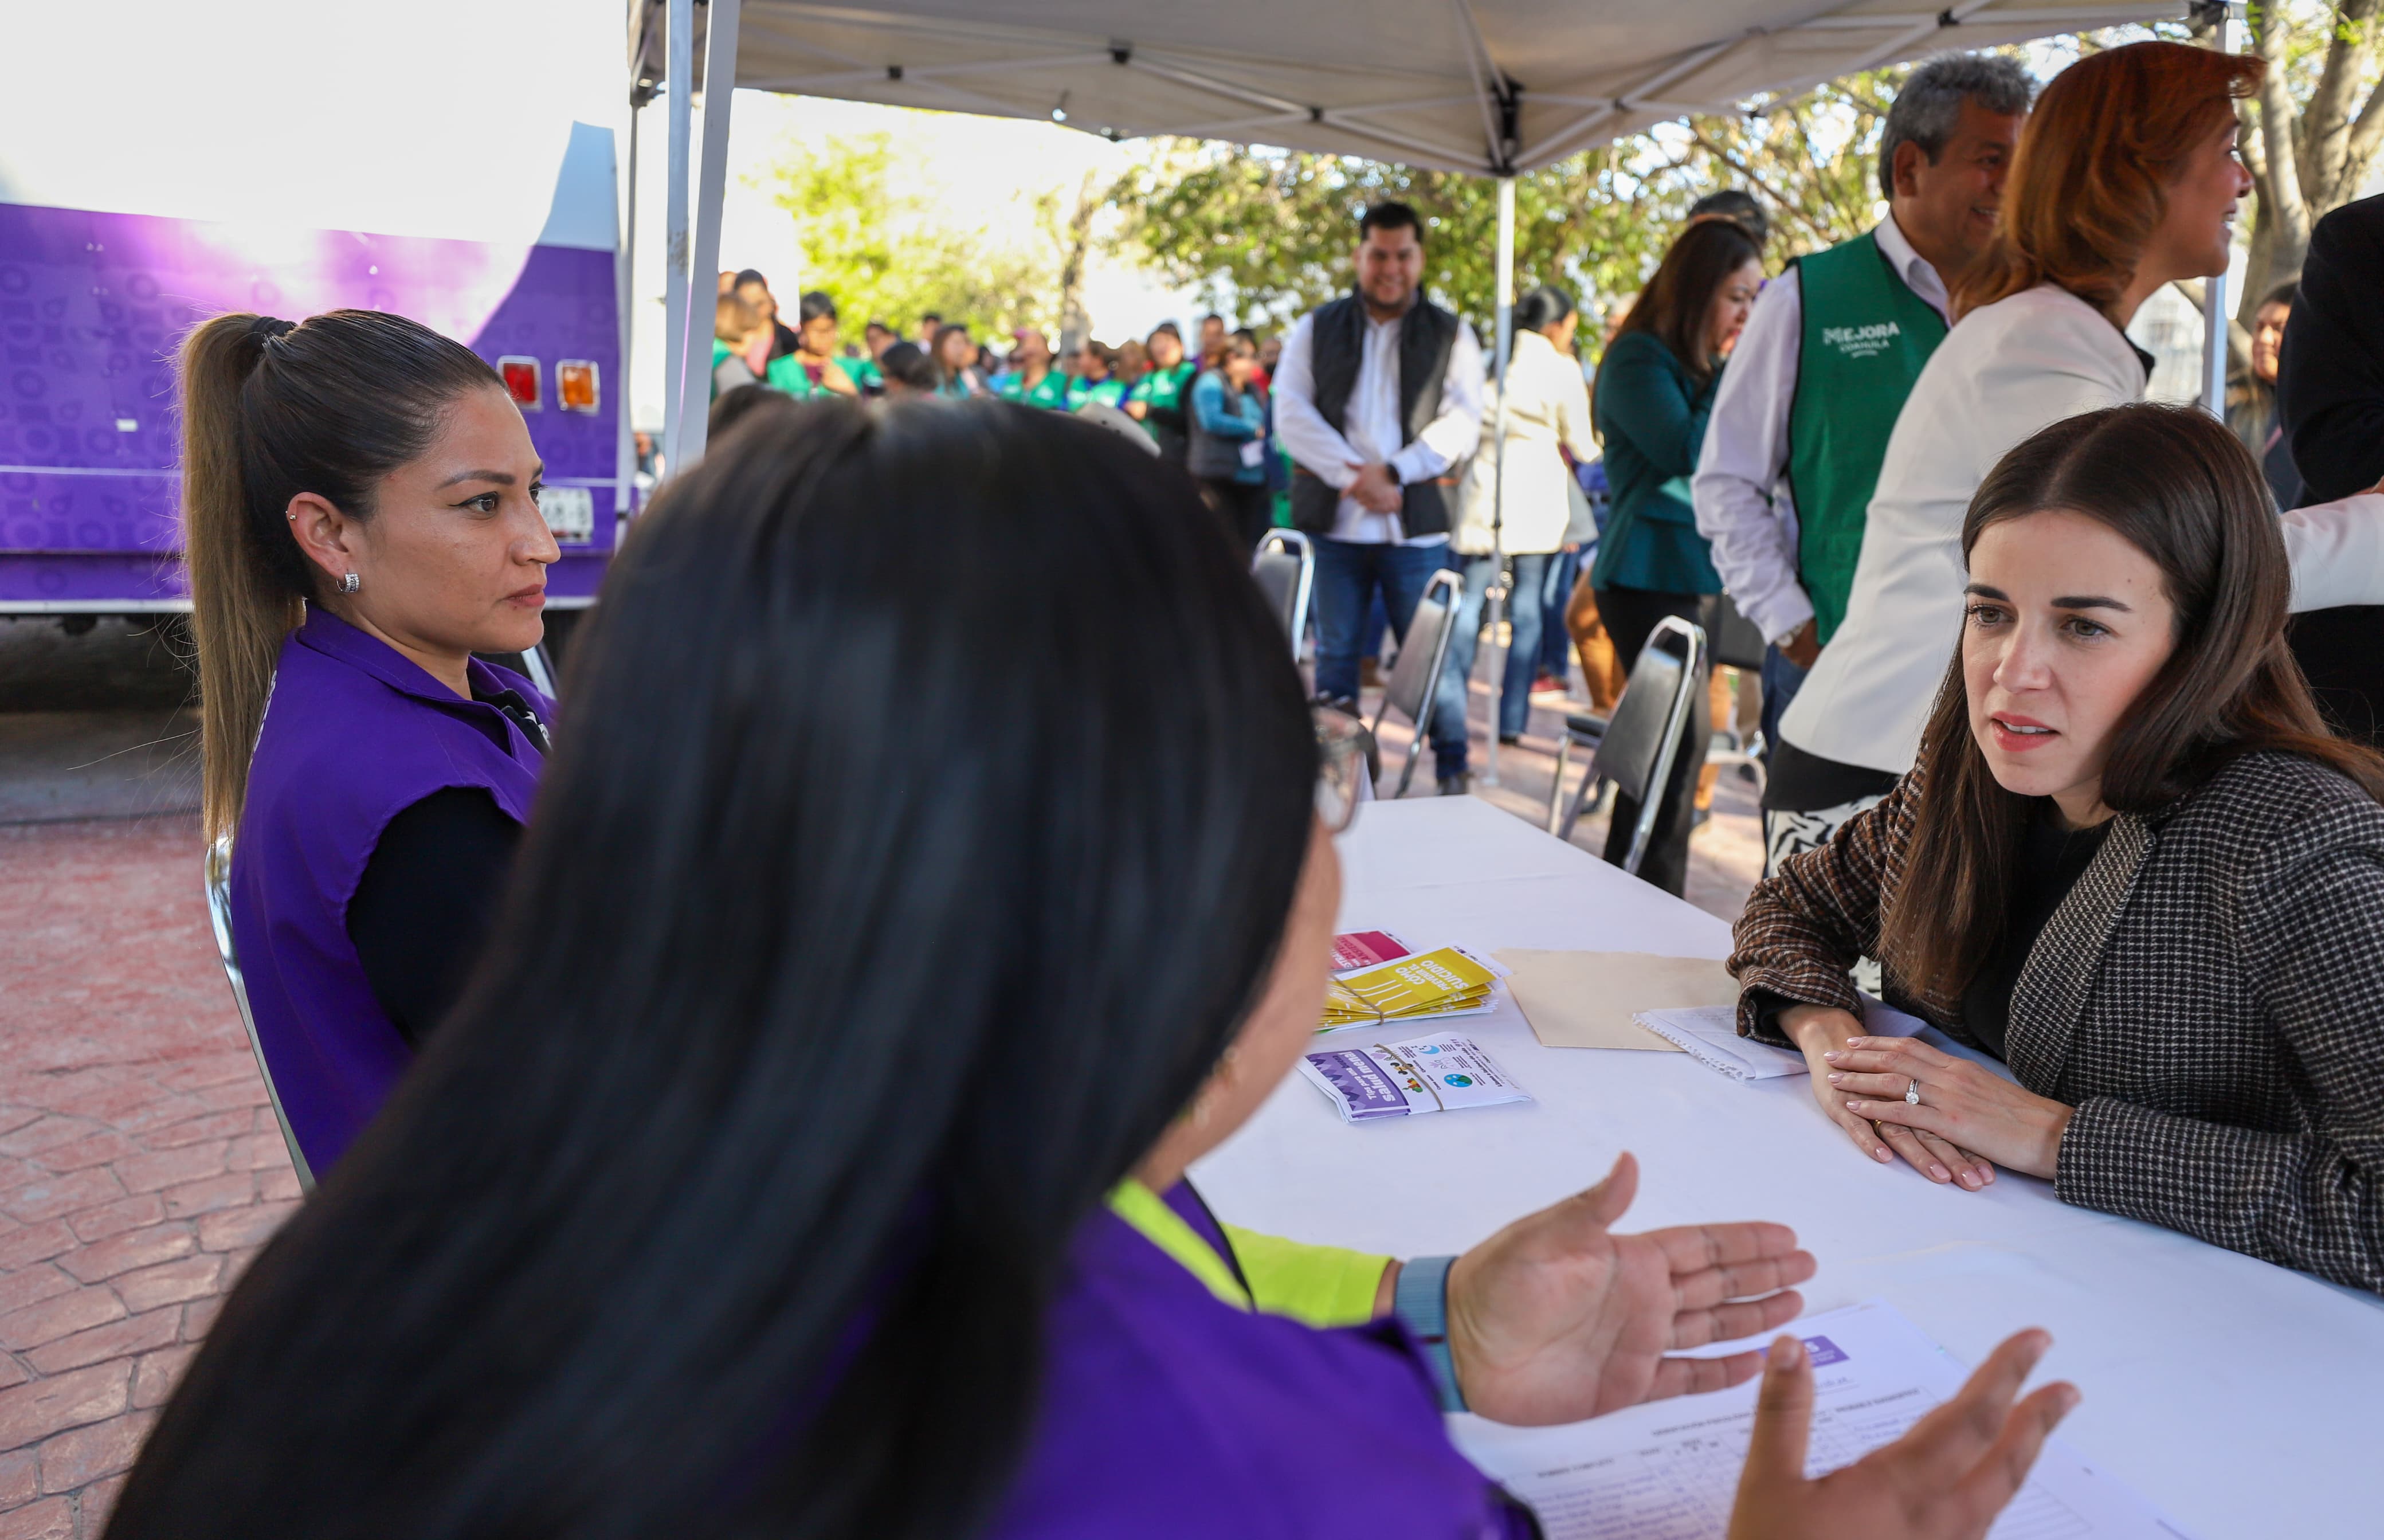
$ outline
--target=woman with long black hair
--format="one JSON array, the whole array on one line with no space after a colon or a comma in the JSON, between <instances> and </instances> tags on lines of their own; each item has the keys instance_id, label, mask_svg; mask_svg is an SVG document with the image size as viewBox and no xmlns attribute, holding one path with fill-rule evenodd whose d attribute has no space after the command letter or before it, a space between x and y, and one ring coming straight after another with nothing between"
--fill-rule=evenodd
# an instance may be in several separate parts
<instances>
[{"instance_id":1,"label":"woman with long black hair","mask_svg":"<svg viewBox=\"0 0 2384 1540\"><path fill-rule=\"evenodd\" d=\"M656 501L573 656L574 708L493 954L387 1113L248 1271L150 1440L112 1518L111 1540L515 1536L1514 1536L1530 1526L1447 1443L1434 1395L1513 1422L1554 1422L1748 1377L1757 1359L1666 1356L1788 1320L1812 1262L1780 1225L1720 1224L1616 1236L1633 1168L1451 1259L1398 1264L1248 1236L1216 1224L1181 1174L1252 1113L1308 1044L1322 999L1339 880L1329 828L1349 810L1356 744L1321 738L1273 619L1185 478L1092 424L1005 408L826 404L749 419ZM1850 1472L1807 1484L1798 1456L1752 1469L1741 1502L1748 1538L1829 1534L1936 1468L1975 1472L1866 1535L1978 1534L2067 1401L2062 1386L2011 1404L2043 1336L2007 1344L1956 1409ZM1802 1355L1773 1351L1769 1427L1794 1433ZM1397 1301L1442 1344L1428 1357L1389 1311Z\"/></svg>"}]
</instances>

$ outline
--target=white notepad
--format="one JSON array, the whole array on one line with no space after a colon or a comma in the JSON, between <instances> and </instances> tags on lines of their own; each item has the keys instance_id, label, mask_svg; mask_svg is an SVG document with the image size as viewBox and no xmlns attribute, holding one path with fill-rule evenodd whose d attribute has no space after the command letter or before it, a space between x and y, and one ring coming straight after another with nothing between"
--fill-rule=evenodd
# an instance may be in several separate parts
<instances>
[{"instance_id":1,"label":"white notepad","mask_svg":"<svg viewBox=\"0 0 2384 1540\"><path fill-rule=\"evenodd\" d=\"M1742 1082L1809 1074L1802 1053L1777 1048L1737 1035L1735 1005L1640 1012L1633 1020L1684 1050L1699 1062ZM1875 1037L1921 1037L1928 1029L1925 1023L1869 995L1861 997L1865 1029Z\"/></svg>"},{"instance_id":2,"label":"white notepad","mask_svg":"<svg viewBox=\"0 0 2384 1540\"><path fill-rule=\"evenodd\" d=\"M1808 1074L1803 1056L1739 1037L1736 1028L1736 1005L1637 1012L1633 1020L1677 1046L1704 1065L1743 1081Z\"/></svg>"}]
</instances>

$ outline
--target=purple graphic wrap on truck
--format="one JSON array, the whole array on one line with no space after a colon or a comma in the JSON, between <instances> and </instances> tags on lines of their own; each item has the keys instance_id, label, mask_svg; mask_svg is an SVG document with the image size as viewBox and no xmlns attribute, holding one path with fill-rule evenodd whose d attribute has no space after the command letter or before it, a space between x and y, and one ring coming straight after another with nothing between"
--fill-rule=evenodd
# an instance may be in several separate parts
<instances>
[{"instance_id":1,"label":"purple graphic wrap on truck","mask_svg":"<svg viewBox=\"0 0 2384 1540\"><path fill-rule=\"evenodd\" d=\"M588 542L567 544L549 578L550 594L565 599L593 593L614 543L617 431L623 399L614 253L597 250L285 229L0 204L0 606L160 607L181 598L176 503L177 428L171 353L183 330L210 314L250 309L295 320L335 307L368 307L402 313L466 342L487 359L516 354L541 358L549 374L564 357L597 364L601 410L592 414L548 409L525 415L551 485L591 491L594 528Z\"/></svg>"}]
</instances>

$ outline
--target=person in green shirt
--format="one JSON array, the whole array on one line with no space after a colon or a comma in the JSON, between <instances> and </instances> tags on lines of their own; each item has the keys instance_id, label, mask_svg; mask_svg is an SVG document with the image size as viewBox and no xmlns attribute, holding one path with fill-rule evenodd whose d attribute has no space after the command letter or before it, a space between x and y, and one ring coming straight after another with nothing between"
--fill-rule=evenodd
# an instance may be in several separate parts
<instances>
[{"instance_id":1,"label":"person in green shirt","mask_svg":"<svg viewBox=\"0 0 2384 1540\"><path fill-rule=\"evenodd\" d=\"M1125 413L1141 423L1161 448L1162 457L1182 466L1188 453L1187 390L1198 372L1198 366L1186 359L1182 335L1173 322L1164 322L1150 333L1146 343L1150 367L1128 392L1124 404Z\"/></svg>"},{"instance_id":2,"label":"person in green shirt","mask_svg":"<svg viewBox=\"0 0 2384 1540\"><path fill-rule=\"evenodd\" d=\"M1053 355L1045 334L1035 328L1020 328L1014 334L1014 346L1010 360L1011 366L995 383L995 392L1003 399L1026 405L1063 411L1071 408L1069 379L1053 366Z\"/></svg>"},{"instance_id":3,"label":"person in green shirt","mask_svg":"<svg viewBox=\"0 0 2384 1540\"><path fill-rule=\"evenodd\" d=\"M831 297L823 291L804 292L799 300L796 351L769 362L765 382L800 399L821 394L853 396L883 390L883 379L873 361L840 356L837 309Z\"/></svg>"},{"instance_id":4,"label":"person in green shirt","mask_svg":"<svg viewBox=\"0 0 2384 1540\"><path fill-rule=\"evenodd\" d=\"M1689 491L1724 356L1744 325L1764 278L1759 247L1741 225L1710 217L1690 224L1676 240L1605 352L1595 383L1593 415L1603 440L1613 501L1590 578L1597 606L1626 676L1658 621L1670 615L1696 622L1702 597L1722 590L1706 540L1697 530ZM1675 764L1638 876L1677 896L1683 889L1695 783L1710 732L1705 689L1699 681L1689 739ZM1638 801L1625 797L1618 802L1606 855L1620 863L1638 822Z\"/></svg>"},{"instance_id":5,"label":"person in green shirt","mask_svg":"<svg viewBox=\"0 0 2384 1540\"><path fill-rule=\"evenodd\" d=\"M1129 390L1116 375L1116 350L1088 338L1079 349L1077 372L1068 382L1068 401L1071 411L1088 402L1122 408Z\"/></svg>"}]
</instances>

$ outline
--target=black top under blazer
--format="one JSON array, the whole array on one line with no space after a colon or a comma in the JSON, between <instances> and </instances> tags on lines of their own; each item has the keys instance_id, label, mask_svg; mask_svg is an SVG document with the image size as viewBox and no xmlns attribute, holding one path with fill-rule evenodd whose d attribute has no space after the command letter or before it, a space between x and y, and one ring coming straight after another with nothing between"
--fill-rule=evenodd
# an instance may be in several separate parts
<instances>
[{"instance_id":1,"label":"black top under blazer","mask_svg":"<svg viewBox=\"0 0 2384 1540\"><path fill-rule=\"evenodd\" d=\"M2384 808L2336 771L2297 755L2262 751L2234 760L2198 790L2154 816L2117 815L2099 852L2039 936L2012 994L2006 1061L2022 1087L2076 1109L2057 1156L2056 1192L2066 1202L2162 1224L2241 1252L2384 1294ZM1822 847L1793 857L1750 895L1729 966L1743 986L1741 1033L1785 1045L1757 1020L1755 991L1854 1011L1858 1000L1846 972L1859 957L1876 955L1882 901L1900 883L1923 788L1917 771ZM1957 1003L1885 971L1885 998L1968 1044Z\"/></svg>"}]
</instances>

